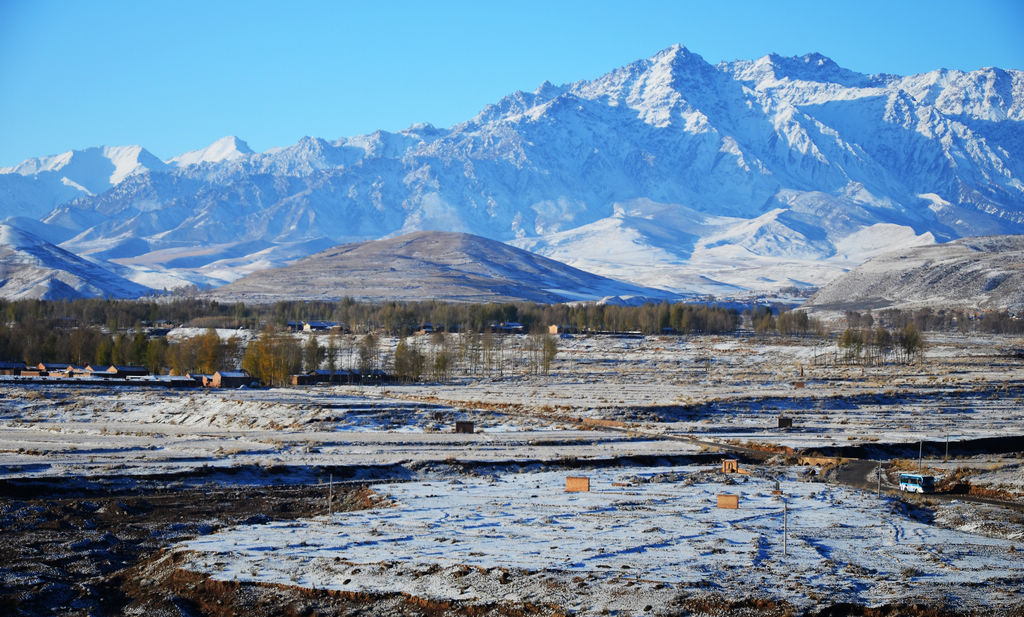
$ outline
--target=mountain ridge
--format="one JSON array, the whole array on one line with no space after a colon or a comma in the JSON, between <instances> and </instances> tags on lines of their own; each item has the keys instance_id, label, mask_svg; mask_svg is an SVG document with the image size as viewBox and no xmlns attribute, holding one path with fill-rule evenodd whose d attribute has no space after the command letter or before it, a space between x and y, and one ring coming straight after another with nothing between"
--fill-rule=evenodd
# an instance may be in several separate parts
<instances>
[{"instance_id":1,"label":"mountain ridge","mask_svg":"<svg viewBox=\"0 0 1024 617\"><path fill-rule=\"evenodd\" d=\"M308 137L291 146L255 153L234 137L188 153L198 163L139 169L102 193L58 201L40 218L68 250L137 267L162 268L183 281L228 282L235 275L212 262L174 268L175 253L212 245L263 246L249 261L279 265L294 256L294 247L365 241L423 229L462 231L521 246L604 275L685 291L712 293L822 284L888 248L886 241L933 243L974 235L1024 233L1024 72L991 68L970 72L938 70L911 76L856 74L818 53L786 58L774 54L712 65L683 46L674 46L594 78L557 86L545 81L533 92L515 91L448 129L425 124L334 140ZM13 214L6 195L14 184L43 181L9 172L0 175L0 216ZM582 259L599 236L609 248L631 254L633 261ZM683 242L665 241L665 230L676 230ZM244 254L230 257L244 266ZM640 208L642 216L621 215ZM45 201L26 210L44 210Z\"/></svg>"},{"instance_id":2,"label":"mountain ridge","mask_svg":"<svg viewBox=\"0 0 1024 617\"><path fill-rule=\"evenodd\" d=\"M894 251L875 257L828 284L809 298L804 307L810 310L827 311L899 309L910 310L926 307L938 309L990 309L1019 311L1024 308L1024 236L989 236L959 239L942 245L922 246Z\"/></svg>"},{"instance_id":3,"label":"mountain ridge","mask_svg":"<svg viewBox=\"0 0 1024 617\"><path fill-rule=\"evenodd\" d=\"M119 298L133 298L152 293L152 289L125 279L99 264L85 260L24 231L5 224L0 224L0 298L11 300L31 299L64 300L92 297Z\"/></svg>"},{"instance_id":4,"label":"mountain ridge","mask_svg":"<svg viewBox=\"0 0 1024 617\"><path fill-rule=\"evenodd\" d=\"M627 302L641 300L679 300L677 295L662 290L645 288L591 274L505 244L470 234L441 231L419 231L387 239L335 246L283 267L258 271L207 293L210 297L225 301L272 302L285 299L335 301L345 298L366 301L410 301L432 299L467 302L497 302L526 301L544 303L579 301Z\"/></svg>"}]
</instances>

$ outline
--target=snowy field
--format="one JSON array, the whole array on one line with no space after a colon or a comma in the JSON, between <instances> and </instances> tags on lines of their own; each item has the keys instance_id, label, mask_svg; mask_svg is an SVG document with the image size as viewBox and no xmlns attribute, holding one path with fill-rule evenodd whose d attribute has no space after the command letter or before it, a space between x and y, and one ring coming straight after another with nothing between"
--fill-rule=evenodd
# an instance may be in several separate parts
<instances>
[{"instance_id":1,"label":"snowy field","mask_svg":"<svg viewBox=\"0 0 1024 617\"><path fill-rule=\"evenodd\" d=\"M952 337L931 339L923 359L912 365L858 366L835 363L837 349L817 342L731 337L563 338L550 375L486 375L445 384L180 391L131 387L23 386L0 379L0 483L12 488L31 481L63 489L154 491L301 484L315 496L329 479L373 483L387 505L328 517L317 507L283 520L207 533L174 548L192 570L224 580L416 597L475 603L532 603L585 614L659 614L681 597L762 598L809 608L841 602L875 605L893 602L1012 614L1024 596L1024 515L1017 509L943 497L908 502L835 483L830 471L743 462L751 474L726 477L711 469L733 444L803 449L861 445L886 463L889 486L900 469L916 468L917 440L936 442L1024 436L1024 341L1010 338ZM922 462L931 472L1009 502L1024 503L1024 463L1018 451L942 456L933 449ZM566 475L587 475L593 484L591 493L564 493ZM787 555L782 546L782 497L771 494L777 478L788 505ZM718 493L739 494L739 510L717 509ZM454 434L455 421L473 421L474 434ZM793 418L793 428L777 429L779 415Z\"/></svg>"},{"instance_id":2,"label":"snowy field","mask_svg":"<svg viewBox=\"0 0 1024 617\"><path fill-rule=\"evenodd\" d=\"M1024 585L1024 562L1012 541L933 526L920 513L892 499L821 484L796 481L797 470L781 468L742 478L736 483L706 467L589 470L591 493L566 493L565 474L551 472L489 475L445 481L387 484L374 487L392 506L289 523L242 526L184 543L175 550L191 552L187 564L220 580L298 585L307 588L406 594L433 599L534 602L551 602L582 615L598 615L610 610L642 615L645 606L663 605L678 592L697 590L733 596L754 594L807 607L827 601L869 604L921 601L957 609L1011 606ZM739 509L718 509L715 498L719 493L739 494ZM784 497L772 494L777 478Z\"/></svg>"},{"instance_id":3,"label":"snowy field","mask_svg":"<svg viewBox=\"0 0 1024 617\"><path fill-rule=\"evenodd\" d=\"M1024 363L1014 355L1024 344L1013 338L953 337L931 341L924 360L912 366L859 367L832 363L837 350L811 341L797 343L733 337L564 338L550 375L491 376L449 384L320 387L293 389L209 391L59 386L19 387L0 379L0 478L39 475L143 474L252 466L388 465L453 457L465 460L545 460L558 457L599 458L696 453L700 448L690 443L659 439L663 435L696 437L705 443L765 444L799 448L916 443L920 438L937 442L1015 435L1024 432ZM587 419L622 421L629 432L595 431ZM1024 492L1017 474L989 474L997 485ZM476 435L457 435L451 432L457 419L475 422ZM794 419L792 429L777 429L780 414Z\"/></svg>"}]
</instances>

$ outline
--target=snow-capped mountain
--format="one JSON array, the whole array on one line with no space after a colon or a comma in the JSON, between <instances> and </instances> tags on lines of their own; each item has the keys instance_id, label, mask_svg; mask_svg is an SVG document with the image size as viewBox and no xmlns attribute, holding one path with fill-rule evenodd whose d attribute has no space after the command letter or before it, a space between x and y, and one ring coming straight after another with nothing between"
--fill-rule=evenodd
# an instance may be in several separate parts
<instances>
[{"instance_id":1,"label":"snow-capped mountain","mask_svg":"<svg viewBox=\"0 0 1024 617\"><path fill-rule=\"evenodd\" d=\"M152 292L153 290L123 278L100 265L83 259L10 225L0 224L0 298L11 300L24 299L37 299L58 300L94 297L135 298Z\"/></svg>"},{"instance_id":2,"label":"snow-capped mountain","mask_svg":"<svg viewBox=\"0 0 1024 617\"><path fill-rule=\"evenodd\" d=\"M14 167L0 167L0 206L3 216L17 216L41 218L58 205L80 197L91 197L105 192L124 181L130 175L150 171L165 171L169 166L140 146L102 147L68 151L58 155L29 159Z\"/></svg>"},{"instance_id":3,"label":"snow-capped mountain","mask_svg":"<svg viewBox=\"0 0 1024 617\"><path fill-rule=\"evenodd\" d=\"M680 291L721 292L823 283L880 252L902 246L929 244L966 236L1024 233L1024 72L991 68L968 72L940 70L909 77L855 73L818 54L789 58L775 56L712 65L682 46L674 46L593 80L557 86L546 82L532 92L516 92L483 109L476 117L447 129L421 124L396 133L382 132L331 141L307 137L292 146L255 153L235 137L157 164L139 165L108 189L80 191L67 200L43 193L30 208L6 200L12 186L44 176L45 158L0 174L0 217L39 211L43 228L70 250L131 266L143 265L195 280L228 281L244 273L236 268L275 265L339 243L382 238L427 228L467 232L514 244L599 274Z\"/></svg>"},{"instance_id":4,"label":"snow-capped mountain","mask_svg":"<svg viewBox=\"0 0 1024 617\"><path fill-rule=\"evenodd\" d=\"M179 155L168 160L167 164L177 167L186 167L203 163L218 163L226 161L236 161L248 158L253 152L245 141L233 136L227 136L216 141L208 147Z\"/></svg>"}]
</instances>

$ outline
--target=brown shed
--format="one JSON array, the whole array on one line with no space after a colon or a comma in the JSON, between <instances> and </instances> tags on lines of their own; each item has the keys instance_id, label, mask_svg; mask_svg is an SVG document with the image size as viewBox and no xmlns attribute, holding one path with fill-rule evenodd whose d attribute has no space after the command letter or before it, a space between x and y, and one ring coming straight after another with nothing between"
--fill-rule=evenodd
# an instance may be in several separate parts
<instances>
[{"instance_id":1,"label":"brown shed","mask_svg":"<svg viewBox=\"0 0 1024 617\"><path fill-rule=\"evenodd\" d=\"M738 495L734 494L717 494L717 507L721 509L738 509Z\"/></svg>"},{"instance_id":2,"label":"brown shed","mask_svg":"<svg viewBox=\"0 0 1024 617\"><path fill-rule=\"evenodd\" d=\"M245 372L237 372L227 371L219 372L214 373L207 383L208 387L219 388L236 388L251 385L253 381L252 377Z\"/></svg>"},{"instance_id":3,"label":"brown shed","mask_svg":"<svg viewBox=\"0 0 1024 617\"><path fill-rule=\"evenodd\" d=\"M589 477L566 477L566 492L590 492L590 484Z\"/></svg>"}]
</instances>

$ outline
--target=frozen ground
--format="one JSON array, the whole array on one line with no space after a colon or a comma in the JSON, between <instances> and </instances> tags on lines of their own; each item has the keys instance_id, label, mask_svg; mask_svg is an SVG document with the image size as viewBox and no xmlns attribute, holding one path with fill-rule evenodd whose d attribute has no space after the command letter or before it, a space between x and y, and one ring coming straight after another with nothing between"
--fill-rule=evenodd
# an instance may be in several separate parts
<instances>
[{"instance_id":1,"label":"frozen ground","mask_svg":"<svg viewBox=\"0 0 1024 617\"><path fill-rule=\"evenodd\" d=\"M811 341L797 343L734 337L563 338L551 375L489 376L448 385L348 386L295 389L206 391L128 388L24 387L0 380L0 476L178 472L202 467L372 465L453 458L472 460L545 460L555 457L599 458L694 453L698 445L659 439L661 435L694 436L706 443L768 444L799 448L916 443L920 439L942 442L1022 434L1024 364L1015 354L1024 344L1013 338L954 337L931 340L923 362L862 368L834 363L836 350ZM1019 467L1009 473L976 465L975 479L1024 494ZM587 430L586 418L625 422L631 433ZM452 435L455 420L475 421L477 435ZM780 414L793 418L793 429L777 429Z\"/></svg>"},{"instance_id":2,"label":"frozen ground","mask_svg":"<svg viewBox=\"0 0 1024 617\"><path fill-rule=\"evenodd\" d=\"M665 612L680 595L773 598L810 608L837 602L910 604L922 600L961 612L994 606L1009 615L1022 592L1024 521L1015 509L943 500L910 509L900 501L831 484L798 482L796 468L754 466L733 485L707 467L665 467L734 456L722 447L733 444L819 449L861 445L891 465L889 476L916 465L917 440L950 441L955 454L946 461L936 445L922 463L939 475L1019 504L1024 498L1021 452L956 454L959 441L1024 435L1024 362L1017 356L1024 343L1014 338L935 337L916 364L863 367L836 363L836 348L808 341L723 337L563 338L550 375L483 375L453 383L225 391L17 386L0 378L0 485L18 494L25 485L124 491L197 487L255 490L263 484L306 484L315 496L329 478L375 482L395 505L364 512L244 527L198 538L176 549L196 570L226 580L273 582L307 591L313 587L477 601L539 602L567 610L637 614ZM789 556L780 555L780 501L770 493L778 475L790 508ZM593 493L565 495L564 477L578 472L592 477ZM717 510L712 500L719 491L741 494L739 511ZM473 420L475 434L453 434L455 420ZM779 414L794 418L793 429L776 429Z\"/></svg>"},{"instance_id":3,"label":"frozen ground","mask_svg":"<svg viewBox=\"0 0 1024 617\"><path fill-rule=\"evenodd\" d=\"M729 477L700 467L590 470L591 493L565 493L565 473L525 473L375 486L393 506L289 523L238 527L179 545L176 550L193 552L186 567L198 569L218 579L377 593L406 593L420 598L553 603L584 616L614 611L641 615L644 606L660 606L680 592L713 590L730 597L752 593L806 607L827 601L869 604L919 601L958 609L1012 606L1024 586L1024 562L1010 541L930 525L926 514L887 497L877 498L843 488L795 481L796 469L776 469L764 476L746 476L734 485ZM716 494L739 494L739 510L717 509ZM772 495L777 472L784 497ZM784 516L789 529L784 541Z\"/></svg>"},{"instance_id":4,"label":"frozen ground","mask_svg":"<svg viewBox=\"0 0 1024 617\"><path fill-rule=\"evenodd\" d=\"M481 380L466 384L405 386L388 390L391 394L411 401L527 413L530 417L577 418L587 417L629 421L650 431L736 442L759 442L799 448L916 442L920 439L951 442L1021 433L1024 398L1024 362L1016 356L1024 341L1008 337L947 337L931 336L924 358L911 365L895 364L868 367L841 364L837 346L808 341L723 337L647 337L643 338L581 337L561 341L557 365L551 375L509 380ZM794 419L794 429L781 431L777 429L780 414ZM366 393L367 387L341 388L341 392Z\"/></svg>"},{"instance_id":5,"label":"frozen ground","mask_svg":"<svg viewBox=\"0 0 1024 617\"><path fill-rule=\"evenodd\" d=\"M0 478L176 474L214 469L228 471L253 467L389 466L455 459L466 461L532 461L576 457L584 459L687 454L699 451L697 445L576 429L559 422L493 412L410 403L404 400L336 395L329 390L309 392L283 390L183 391L49 387L37 389L0 388ZM453 434L454 420L473 420L477 433ZM306 475L295 481L310 481Z\"/></svg>"}]
</instances>

